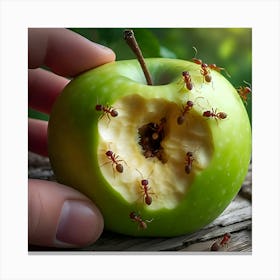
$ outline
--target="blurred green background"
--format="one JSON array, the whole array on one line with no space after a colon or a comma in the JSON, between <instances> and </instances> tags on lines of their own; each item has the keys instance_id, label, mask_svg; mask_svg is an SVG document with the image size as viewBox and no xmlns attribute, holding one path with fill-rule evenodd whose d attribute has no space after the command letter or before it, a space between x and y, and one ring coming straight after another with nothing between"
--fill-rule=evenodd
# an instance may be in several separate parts
<instances>
[{"instance_id":1,"label":"blurred green background","mask_svg":"<svg viewBox=\"0 0 280 280\"><path fill-rule=\"evenodd\" d=\"M242 85L246 86L243 81L245 81L251 84L252 76L252 28L132 28L136 38L144 56L145 57L164 57L191 60L195 54L193 47L194 45L198 51L197 58L200 58L204 62L209 64L214 63L220 67L224 67L230 74L232 78L228 78L235 88ZM123 32L125 28L69 28L92 41L93 41L111 48L116 54L117 60L136 58L127 45L123 38ZM48 116L29 109L29 116L47 120ZM251 101L251 96L249 96L248 103L246 107L251 122L251 114L252 110Z\"/></svg>"}]
</instances>

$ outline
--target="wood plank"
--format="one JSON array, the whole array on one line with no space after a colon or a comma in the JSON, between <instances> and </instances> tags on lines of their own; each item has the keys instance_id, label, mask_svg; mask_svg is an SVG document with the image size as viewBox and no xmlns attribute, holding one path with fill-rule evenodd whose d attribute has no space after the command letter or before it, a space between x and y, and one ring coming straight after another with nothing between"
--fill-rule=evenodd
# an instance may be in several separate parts
<instances>
[{"instance_id":1,"label":"wood plank","mask_svg":"<svg viewBox=\"0 0 280 280\"><path fill-rule=\"evenodd\" d=\"M196 252L209 253L242 252L247 254L252 252L252 240L251 236L252 218L252 208L251 204L252 192L252 166L250 165L247 176L238 195L236 197L218 218L211 223L195 233L169 238L138 238L117 234L112 232L104 231L99 240L95 243L85 248L77 249L79 251L110 252L169 252L174 251L182 253ZM55 181L55 177L52 170L48 159L29 152L28 168L28 177L32 178ZM209 248L215 241L227 232L231 233L231 239L228 245L217 252L210 252ZM69 249L65 249L47 248L29 245L29 251L69 251ZM77 250L70 249L72 252Z\"/></svg>"}]
</instances>

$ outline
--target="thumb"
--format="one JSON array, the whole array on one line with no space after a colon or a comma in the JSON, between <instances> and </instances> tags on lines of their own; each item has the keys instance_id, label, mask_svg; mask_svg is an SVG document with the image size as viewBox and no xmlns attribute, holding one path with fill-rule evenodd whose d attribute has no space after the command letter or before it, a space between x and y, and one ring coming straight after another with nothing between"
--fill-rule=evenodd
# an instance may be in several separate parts
<instances>
[{"instance_id":1,"label":"thumb","mask_svg":"<svg viewBox=\"0 0 280 280\"><path fill-rule=\"evenodd\" d=\"M100 236L103 230L104 223L102 215L98 209L86 196L71 188L54 182L30 179L29 182L28 200L29 205L28 216L28 233L29 243L34 245L60 247L70 248L73 247L81 247L95 242Z\"/></svg>"}]
</instances>

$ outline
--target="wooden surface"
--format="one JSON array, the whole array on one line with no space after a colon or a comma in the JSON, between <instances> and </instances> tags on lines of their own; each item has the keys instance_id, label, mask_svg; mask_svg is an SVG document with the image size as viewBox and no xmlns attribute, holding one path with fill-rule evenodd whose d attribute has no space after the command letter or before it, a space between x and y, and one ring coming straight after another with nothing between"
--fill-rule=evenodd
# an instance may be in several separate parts
<instances>
[{"instance_id":1,"label":"wooden surface","mask_svg":"<svg viewBox=\"0 0 280 280\"><path fill-rule=\"evenodd\" d=\"M70 251L87 251L110 252L170 252L174 251L179 252L206 252L215 254L229 252L242 252L249 255L252 251L252 240L251 236L252 220L251 193L252 195L252 171L250 166L247 176L239 193L231 203L219 217L210 224L202 229L192 234L185 235L171 238L138 238L121 235L110 232L104 231L102 235L98 241L92 245L85 248L75 250L71 249ZM48 180L55 180L50 164L48 159L29 153L28 166L28 174L29 178L34 178ZM218 252L212 252L210 249L212 244L217 241L219 242L224 234L228 232L231 234L230 242L225 246L221 247ZM69 249L61 249L41 247L30 245L28 251L69 251Z\"/></svg>"}]
</instances>

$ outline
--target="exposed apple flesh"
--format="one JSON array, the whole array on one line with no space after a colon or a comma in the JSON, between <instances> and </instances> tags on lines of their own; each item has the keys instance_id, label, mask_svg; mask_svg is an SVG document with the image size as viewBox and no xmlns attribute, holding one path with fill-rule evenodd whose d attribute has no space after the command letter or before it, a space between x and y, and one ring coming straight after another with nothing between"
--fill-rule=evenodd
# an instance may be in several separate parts
<instances>
[{"instance_id":1,"label":"exposed apple flesh","mask_svg":"<svg viewBox=\"0 0 280 280\"><path fill-rule=\"evenodd\" d=\"M146 98L136 94L132 94L122 98L115 103L113 107L118 109L119 114L118 117L109 121L104 117L99 122L98 128L100 136L98 150L98 160L100 164L103 175L115 189L130 203L138 203L137 208L141 207L144 202L145 194L141 185L141 180L147 179L149 183L149 189L147 195L151 193L152 202L149 206L150 210L162 209L165 208L170 209L175 208L185 195L193 180L196 173L206 168L211 160L213 150L213 146L211 133L207 125L208 120L205 120L201 115L194 111L187 116L185 122L181 125L177 125L177 117L181 115L182 108L175 103L163 98L153 98L150 96ZM121 174L117 171L111 159L107 159L105 153L109 150L113 151L122 165L124 170ZM163 125L163 136L161 141L156 141L155 136L157 129L152 124L160 124L163 118L167 120ZM186 153L192 150L195 160L191 163L192 169L188 175L185 171L186 161ZM147 141L154 143L159 143L158 148L145 150L145 145L141 142L150 137ZM150 123L150 135L147 127L148 133L142 136L139 130L143 129Z\"/></svg>"},{"instance_id":2,"label":"exposed apple flesh","mask_svg":"<svg viewBox=\"0 0 280 280\"><path fill-rule=\"evenodd\" d=\"M194 63L180 60L159 59L145 59L153 80L153 86L146 85L145 79L137 60L132 60L110 63L89 71L74 79L65 89L57 101L51 114L49 125L49 154L52 166L58 181L76 188L90 197L100 208L104 216L106 228L123 234L150 236L172 236L195 231L209 223L221 213L238 192L246 175L251 155L251 129L246 110L236 90L222 75L215 71L211 71L212 82L206 82L200 71L200 66ZM183 71L189 72L193 86L191 90L187 89L182 76ZM178 118L182 115L188 100L194 104L178 123ZM102 105L106 110L97 109L96 105ZM114 110L118 115L110 115L110 110Z\"/></svg>"}]
</instances>

